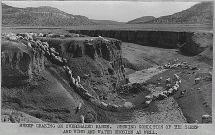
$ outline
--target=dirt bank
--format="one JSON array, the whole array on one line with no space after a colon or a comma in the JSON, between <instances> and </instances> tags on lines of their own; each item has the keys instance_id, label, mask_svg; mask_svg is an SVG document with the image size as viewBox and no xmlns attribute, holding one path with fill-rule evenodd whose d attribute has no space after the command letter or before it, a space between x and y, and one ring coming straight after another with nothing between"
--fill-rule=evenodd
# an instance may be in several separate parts
<instances>
[{"instance_id":1,"label":"dirt bank","mask_svg":"<svg viewBox=\"0 0 215 135\"><path fill-rule=\"evenodd\" d=\"M71 38L67 39L55 38L49 38L45 39L50 45L50 47L54 47L61 57L66 58L68 67L72 70L69 77L63 66L52 63L54 60L48 57L44 60L45 68L38 76L34 83L26 86L10 88L6 87L2 87L3 108L14 108L19 111L29 114L48 122L72 122L76 123L80 122L80 116L90 114L99 123L175 123L195 122L195 120L201 121L201 115L208 113L211 114L211 106L212 102L211 91L211 81L203 79L198 85L193 85L194 78L200 76L205 79L208 73L211 69L212 65L212 61L200 61L201 56L186 56L181 54L178 50L136 45L132 43L123 43L119 47L116 42L109 41L102 43L92 41L99 38L85 37L81 38ZM178 93L164 100L158 101L154 101L147 107L143 103L149 90L151 93L163 91L165 84L165 78L172 77L175 72L182 78L183 83ZM114 112L106 109L100 109L99 105L84 98L81 94L77 92L71 84L71 75L73 79L80 77L80 84L96 99L108 103L118 104L128 108ZM121 96L117 94L118 86L124 85L127 75L124 73L130 73L130 82L148 81L147 92L142 92L125 96ZM156 70L156 66L170 62L178 58L180 62L186 61L201 70ZM80 102L83 106L77 114L75 110ZM187 93L182 97L180 97L180 91L187 89ZM157 79L163 75L163 81L159 83ZM127 72L124 69L124 65L127 66ZM89 39L88 44L85 43L86 39ZM201 92L195 90L200 87ZM132 69L129 69L129 62ZM141 71L134 70L148 69ZM127 65L122 60L127 61ZM199 41L205 42L203 39ZM207 57L202 52L201 54ZM130 106L133 109L128 109ZM133 36L128 37L132 39Z\"/></svg>"},{"instance_id":2,"label":"dirt bank","mask_svg":"<svg viewBox=\"0 0 215 135\"><path fill-rule=\"evenodd\" d=\"M192 32L182 32L162 31L142 31L122 30L69 30L69 32L74 33L79 33L85 35L87 35L93 37L100 36L114 38L121 40L124 42L129 42L142 45L145 46L152 46L164 48L177 48L181 46L182 51L190 55L195 55L201 53L208 46L212 45L212 36L213 34L209 32L200 32L196 33Z\"/></svg>"}]
</instances>

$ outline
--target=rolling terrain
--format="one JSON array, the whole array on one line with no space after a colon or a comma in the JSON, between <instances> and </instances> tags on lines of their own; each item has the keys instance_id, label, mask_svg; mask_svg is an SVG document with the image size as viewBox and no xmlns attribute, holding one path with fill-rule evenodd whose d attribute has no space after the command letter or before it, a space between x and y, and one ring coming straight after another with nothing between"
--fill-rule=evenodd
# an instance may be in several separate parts
<instances>
[{"instance_id":1,"label":"rolling terrain","mask_svg":"<svg viewBox=\"0 0 215 135\"><path fill-rule=\"evenodd\" d=\"M139 24L150 21L155 19L155 17L151 16L142 16L144 17L137 18L133 20L127 22L127 24Z\"/></svg>"},{"instance_id":2,"label":"rolling terrain","mask_svg":"<svg viewBox=\"0 0 215 135\"><path fill-rule=\"evenodd\" d=\"M66 13L56 8L44 6L42 7L32 8L34 7L24 8L20 8L9 6L3 3L2 4L2 25L5 26L63 26L84 25L95 24L89 20L87 17L79 15L74 15Z\"/></svg>"},{"instance_id":3,"label":"rolling terrain","mask_svg":"<svg viewBox=\"0 0 215 135\"><path fill-rule=\"evenodd\" d=\"M83 99L69 84L68 79L62 68L50 62L49 59L45 59L44 68L45 68L34 82L29 85L12 88L8 87L2 87L3 102L2 106L4 117L11 116L11 113L7 113L8 109L14 108L18 112L12 113L23 117L23 115L28 119L30 113L31 117L36 117L35 120L28 120L33 122L38 118L46 122L80 122L80 116L85 115L92 114L96 123L173 123L192 123L198 120L201 124L201 116L205 114L211 114L212 100L211 94L212 86L210 80L205 80L208 73L211 72L212 66L212 49L210 48L195 56L188 56L181 54L179 50L175 49L159 48L147 46L141 46L136 44L123 42L122 45L122 57L125 63L125 68L126 74L132 83L138 82L139 84L142 81L147 83L147 89L152 93L162 92L165 84L163 81L160 86L156 85L159 83L158 79L161 75L165 79L169 77L172 78L173 74L176 73L182 78L182 83L178 92L174 95L166 99L152 102L148 107L144 105L144 99L140 97L148 95L145 92L135 93L125 96L112 93L110 83L114 80L107 81L106 79L116 79L117 75L110 76L106 74L102 75L100 70L108 66L107 61L103 59L98 59L92 60L89 54L78 54L72 55L66 52L62 53L62 55L69 60L69 64L72 70L74 76L81 76L83 86L89 89L90 92L104 102L130 106L131 104L136 105L133 110L114 112L102 109L87 100ZM187 61L192 66L197 66L200 70L194 72L190 69L174 69L158 72L153 69L158 66L170 62L172 63L176 58L181 62ZM96 37L69 38L63 42L64 40L57 38L39 38L50 43L49 44L59 50L62 43L68 46L68 43L76 44L76 42L69 42L74 39L77 43L89 38L96 39ZM200 84L196 85L194 83L194 77L200 76L203 78ZM84 105L78 114L74 113L76 108L80 102ZM184 90L185 88L187 92L182 98L180 95L180 91ZM90 73L90 79L88 79L83 75ZM201 94L196 89L201 88ZM101 95L105 96L107 98L100 98ZM211 37L206 40L210 41ZM193 89L189 89L191 85ZM189 100L191 96L193 100ZM184 101L187 101L185 105Z\"/></svg>"},{"instance_id":4,"label":"rolling terrain","mask_svg":"<svg viewBox=\"0 0 215 135\"><path fill-rule=\"evenodd\" d=\"M119 22L111 20L98 20L90 19L84 16L78 15L74 15L66 13L56 8L45 6L33 8L32 7L24 8L18 8L6 5L7 4L2 3L2 25L5 26L49 26L56 27L54 26L61 27L69 26L90 25L120 25L124 24L123 22ZM177 13L172 14L174 15L163 16L156 18L152 16L145 16L128 21L126 24L182 24L212 24L213 20L213 2L202 2L195 5L190 8ZM122 26L118 26L119 28ZM128 26L130 25L125 25Z\"/></svg>"},{"instance_id":5,"label":"rolling terrain","mask_svg":"<svg viewBox=\"0 0 215 135\"><path fill-rule=\"evenodd\" d=\"M23 122L32 123L36 122L65 123L83 123L83 115L86 123L129 123L152 124L172 124L195 123L195 122L202 123L202 115L208 114L212 116L212 78L211 74L213 67L213 26L211 17L213 8L211 2L202 2L188 9L173 15L158 18L143 24L123 24L114 21L100 20L91 20L86 17L71 15L51 7L25 8L15 8L2 4L3 8L1 59L2 65L2 83L1 90L2 94L1 121L6 122L18 123ZM181 81L179 89L167 97L163 99L156 98L147 103L147 96L158 95L166 90L166 79L169 78L173 79L174 74L179 75ZM182 63L187 63L189 68L176 67L178 68L163 68L167 65L181 64ZM32 36L32 40L18 36L23 35L34 32L37 36ZM66 59L67 62L59 63L60 57ZM196 84L195 79L201 77L200 81ZM56 52L51 53L51 48ZM38 36L39 32L44 36ZM174 85L174 81L171 81L171 85ZM135 19L133 23L138 23ZM79 111L77 108L81 105ZM12 38L20 37L16 39Z\"/></svg>"},{"instance_id":6,"label":"rolling terrain","mask_svg":"<svg viewBox=\"0 0 215 135\"><path fill-rule=\"evenodd\" d=\"M145 23L168 24L173 24L171 23L180 24L193 24L209 23L213 23L213 13L214 9L213 5L214 5L212 1L207 1L209 2L202 2L195 5L190 8L177 13L172 14L174 15L164 16L160 17L147 22L145 22Z\"/></svg>"}]
</instances>

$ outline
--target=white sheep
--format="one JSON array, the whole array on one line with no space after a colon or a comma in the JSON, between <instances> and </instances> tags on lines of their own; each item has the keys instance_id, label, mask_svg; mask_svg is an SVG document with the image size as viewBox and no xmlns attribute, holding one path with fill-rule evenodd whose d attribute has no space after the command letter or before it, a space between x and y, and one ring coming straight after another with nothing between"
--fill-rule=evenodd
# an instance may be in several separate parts
<instances>
[{"instance_id":1,"label":"white sheep","mask_svg":"<svg viewBox=\"0 0 215 135\"><path fill-rule=\"evenodd\" d=\"M63 66L63 69L66 70L67 69L66 66Z\"/></svg>"},{"instance_id":2,"label":"white sheep","mask_svg":"<svg viewBox=\"0 0 215 135\"><path fill-rule=\"evenodd\" d=\"M79 84L78 81L79 80L75 79L75 84L78 88Z\"/></svg>"},{"instance_id":3,"label":"white sheep","mask_svg":"<svg viewBox=\"0 0 215 135\"><path fill-rule=\"evenodd\" d=\"M32 48L31 43L29 41L27 44L28 47Z\"/></svg>"},{"instance_id":4,"label":"white sheep","mask_svg":"<svg viewBox=\"0 0 215 135\"><path fill-rule=\"evenodd\" d=\"M154 101L160 96L158 95L153 95L152 98L153 102Z\"/></svg>"},{"instance_id":5,"label":"white sheep","mask_svg":"<svg viewBox=\"0 0 215 135\"><path fill-rule=\"evenodd\" d=\"M80 110L82 106L82 103L79 103L78 109Z\"/></svg>"},{"instance_id":6,"label":"white sheep","mask_svg":"<svg viewBox=\"0 0 215 135\"><path fill-rule=\"evenodd\" d=\"M42 42L43 45L49 47L49 46L48 42Z\"/></svg>"},{"instance_id":7,"label":"white sheep","mask_svg":"<svg viewBox=\"0 0 215 135\"><path fill-rule=\"evenodd\" d=\"M162 66L158 66L157 69L163 69L163 67Z\"/></svg>"},{"instance_id":8,"label":"white sheep","mask_svg":"<svg viewBox=\"0 0 215 135\"><path fill-rule=\"evenodd\" d=\"M145 101L145 104L149 105L151 102L151 100L147 101Z\"/></svg>"},{"instance_id":9,"label":"white sheep","mask_svg":"<svg viewBox=\"0 0 215 135\"><path fill-rule=\"evenodd\" d=\"M187 65L187 62L186 61L181 63L184 65Z\"/></svg>"},{"instance_id":10,"label":"white sheep","mask_svg":"<svg viewBox=\"0 0 215 135\"><path fill-rule=\"evenodd\" d=\"M177 68L179 66L177 64L173 64L172 67L173 68Z\"/></svg>"},{"instance_id":11,"label":"white sheep","mask_svg":"<svg viewBox=\"0 0 215 135\"><path fill-rule=\"evenodd\" d=\"M79 104L76 108L76 110L75 114L77 114L81 108L82 104L80 102Z\"/></svg>"},{"instance_id":12,"label":"white sheep","mask_svg":"<svg viewBox=\"0 0 215 135\"><path fill-rule=\"evenodd\" d=\"M175 84L176 87L179 88L179 84Z\"/></svg>"},{"instance_id":13,"label":"white sheep","mask_svg":"<svg viewBox=\"0 0 215 135\"><path fill-rule=\"evenodd\" d=\"M18 40L17 39L17 37L15 36L11 36L10 35L9 40L14 41Z\"/></svg>"},{"instance_id":14,"label":"white sheep","mask_svg":"<svg viewBox=\"0 0 215 135\"><path fill-rule=\"evenodd\" d=\"M73 77L71 73L70 75L70 79L71 81Z\"/></svg>"},{"instance_id":15,"label":"white sheep","mask_svg":"<svg viewBox=\"0 0 215 135\"><path fill-rule=\"evenodd\" d=\"M64 35L60 35L60 38L64 38L65 36Z\"/></svg>"},{"instance_id":16,"label":"white sheep","mask_svg":"<svg viewBox=\"0 0 215 135\"><path fill-rule=\"evenodd\" d=\"M103 102L101 102L101 106L106 107L109 105Z\"/></svg>"},{"instance_id":17,"label":"white sheep","mask_svg":"<svg viewBox=\"0 0 215 135\"><path fill-rule=\"evenodd\" d=\"M171 92L173 91L173 88L171 88L169 89L167 90Z\"/></svg>"},{"instance_id":18,"label":"white sheep","mask_svg":"<svg viewBox=\"0 0 215 135\"><path fill-rule=\"evenodd\" d=\"M178 89L175 85L172 87L172 88L175 93Z\"/></svg>"},{"instance_id":19,"label":"white sheep","mask_svg":"<svg viewBox=\"0 0 215 135\"><path fill-rule=\"evenodd\" d=\"M43 34L41 33L40 32L38 36L40 37L43 37Z\"/></svg>"},{"instance_id":20,"label":"white sheep","mask_svg":"<svg viewBox=\"0 0 215 135\"><path fill-rule=\"evenodd\" d=\"M84 121L85 118L82 114L80 117L82 123L86 123Z\"/></svg>"},{"instance_id":21,"label":"white sheep","mask_svg":"<svg viewBox=\"0 0 215 135\"><path fill-rule=\"evenodd\" d=\"M25 39L21 36L16 36L20 39Z\"/></svg>"},{"instance_id":22,"label":"white sheep","mask_svg":"<svg viewBox=\"0 0 215 135\"><path fill-rule=\"evenodd\" d=\"M120 107L117 105L113 104L112 107L114 109L118 109Z\"/></svg>"},{"instance_id":23,"label":"white sheep","mask_svg":"<svg viewBox=\"0 0 215 135\"><path fill-rule=\"evenodd\" d=\"M169 92L168 91L164 91L161 93L168 96L169 94Z\"/></svg>"},{"instance_id":24,"label":"white sheep","mask_svg":"<svg viewBox=\"0 0 215 135\"><path fill-rule=\"evenodd\" d=\"M180 94L183 95L185 94L186 90L183 91L182 90Z\"/></svg>"},{"instance_id":25,"label":"white sheep","mask_svg":"<svg viewBox=\"0 0 215 135\"><path fill-rule=\"evenodd\" d=\"M80 83L80 78L81 77L77 76L78 83Z\"/></svg>"},{"instance_id":26,"label":"white sheep","mask_svg":"<svg viewBox=\"0 0 215 135\"><path fill-rule=\"evenodd\" d=\"M177 74L174 74L174 80L179 81L180 78L179 77Z\"/></svg>"},{"instance_id":27,"label":"white sheep","mask_svg":"<svg viewBox=\"0 0 215 135\"><path fill-rule=\"evenodd\" d=\"M209 76L212 76L212 72L209 72Z\"/></svg>"},{"instance_id":28,"label":"white sheep","mask_svg":"<svg viewBox=\"0 0 215 135\"><path fill-rule=\"evenodd\" d=\"M176 62L179 60L177 59L175 60L173 61Z\"/></svg>"},{"instance_id":29,"label":"white sheep","mask_svg":"<svg viewBox=\"0 0 215 135\"><path fill-rule=\"evenodd\" d=\"M49 38L53 37L54 33L52 34L47 34L47 38L48 36Z\"/></svg>"},{"instance_id":30,"label":"white sheep","mask_svg":"<svg viewBox=\"0 0 215 135\"><path fill-rule=\"evenodd\" d=\"M76 84L75 80L72 76L71 80L72 78L72 83L75 84Z\"/></svg>"},{"instance_id":31,"label":"white sheep","mask_svg":"<svg viewBox=\"0 0 215 135\"><path fill-rule=\"evenodd\" d=\"M79 37L79 34L75 34L74 37Z\"/></svg>"},{"instance_id":32,"label":"white sheep","mask_svg":"<svg viewBox=\"0 0 215 135\"><path fill-rule=\"evenodd\" d=\"M67 71L70 71L70 69L67 65L66 67Z\"/></svg>"},{"instance_id":33,"label":"white sheep","mask_svg":"<svg viewBox=\"0 0 215 135\"><path fill-rule=\"evenodd\" d=\"M173 92L174 91L167 91L167 95L171 95Z\"/></svg>"},{"instance_id":34,"label":"white sheep","mask_svg":"<svg viewBox=\"0 0 215 135\"><path fill-rule=\"evenodd\" d=\"M70 70L67 72L71 75L72 75L72 71Z\"/></svg>"},{"instance_id":35,"label":"white sheep","mask_svg":"<svg viewBox=\"0 0 215 135\"><path fill-rule=\"evenodd\" d=\"M166 83L170 83L171 82L171 78L167 78L166 81Z\"/></svg>"},{"instance_id":36,"label":"white sheep","mask_svg":"<svg viewBox=\"0 0 215 135\"><path fill-rule=\"evenodd\" d=\"M195 84L198 84L200 82L201 78L200 76L199 78L195 78Z\"/></svg>"},{"instance_id":37,"label":"white sheep","mask_svg":"<svg viewBox=\"0 0 215 135\"><path fill-rule=\"evenodd\" d=\"M166 88L168 89L171 88L171 84L166 84Z\"/></svg>"},{"instance_id":38,"label":"white sheep","mask_svg":"<svg viewBox=\"0 0 215 135\"><path fill-rule=\"evenodd\" d=\"M164 78L161 77L157 80L160 81Z\"/></svg>"},{"instance_id":39,"label":"white sheep","mask_svg":"<svg viewBox=\"0 0 215 135\"><path fill-rule=\"evenodd\" d=\"M149 96L145 96L145 99L148 101L152 99L152 97L148 95Z\"/></svg>"},{"instance_id":40,"label":"white sheep","mask_svg":"<svg viewBox=\"0 0 215 135\"><path fill-rule=\"evenodd\" d=\"M159 94L159 98L168 98L165 94L161 93Z\"/></svg>"}]
</instances>

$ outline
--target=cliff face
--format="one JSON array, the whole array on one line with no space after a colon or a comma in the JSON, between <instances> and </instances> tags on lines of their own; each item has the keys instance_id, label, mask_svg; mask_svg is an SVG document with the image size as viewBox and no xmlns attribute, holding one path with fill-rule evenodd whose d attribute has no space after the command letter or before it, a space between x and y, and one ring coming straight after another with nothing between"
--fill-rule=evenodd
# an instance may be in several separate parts
<instances>
[{"instance_id":1,"label":"cliff face","mask_svg":"<svg viewBox=\"0 0 215 135\"><path fill-rule=\"evenodd\" d=\"M19 85L24 85L28 83L37 75L44 69L44 58L41 51L37 50L38 51L34 51L22 44L17 42L6 41L2 41L1 52L1 59L2 67L1 65L2 73L2 85L14 86Z\"/></svg>"},{"instance_id":2,"label":"cliff face","mask_svg":"<svg viewBox=\"0 0 215 135\"><path fill-rule=\"evenodd\" d=\"M211 48L213 45L213 35L209 33L188 33L187 36L185 43L185 45L181 47L181 50L186 53L188 54L195 55L199 54L205 50L207 48Z\"/></svg>"},{"instance_id":3,"label":"cliff face","mask_svg":"<svg viewBox=\"0 0 215 135\"><path fill-rule=\"evenodd\" d=\"M125 80L126 76L124 72L124 67L122 64L122 60L121 56L122 54L121 45L121 41L119 40L109 38L89 37L81 37L77 38L68 39L50 38L40 38L41 41L46 41L49 43L50 47L55 47L56 51L60 53L60 55L68 60L69 66L72 70L74 76L79 76L82 78L86 78L85 74L86 75L89 75L92 81L94 79L96 80L90 83L95 83L96 86L98 82L98 77L102 83L107 84L106 88L108 89L106 90L112 89L112 84L120 85L121 83L125 83Z\"/></svg>"},{"instance_id":4,"label":"cliff face","mask_svg":"<svg viewBox=\"0 0 215 135\"><path fill-rule=\"evenodd\" d=\"M68 32L75 33L79 33L84 35L93 36L93 37L101 35L101 36L106 37L115 38L121 40L125 42L130 42L146 46L154 46L164 48L178 48L178 47L183 45L182 50L182 51L191 55L195 55L198 54L203 51L207 47L212 45L213 44L206 41L212 41L212 35L214 34L208 33L202 33L184 32L180 32L160 31L128 31L122 30L124 31L116 30L71 30ZM196 35L200 34L199 35L199 36Z\"/></svg>"}]
</instances>

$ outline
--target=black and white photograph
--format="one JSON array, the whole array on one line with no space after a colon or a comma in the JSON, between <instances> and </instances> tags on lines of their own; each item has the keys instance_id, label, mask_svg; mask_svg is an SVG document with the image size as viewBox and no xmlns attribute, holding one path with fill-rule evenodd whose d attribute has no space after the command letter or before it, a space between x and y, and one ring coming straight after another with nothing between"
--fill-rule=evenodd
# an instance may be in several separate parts
<instances>
[{"instance_id":1,"label":"black and white photograph","mask_svg":"<svg viewBox=\"0 0 215 135\"><path fill-rule=\"evenodd\" d=\"M212 107L213 41L213 23L214 1L155 1L151 2L147 1L1 1L2 16L1 41L1 124L16 123L65 123L96 124L195 124L212 124Z\"/></svg>"}]
</instances>

